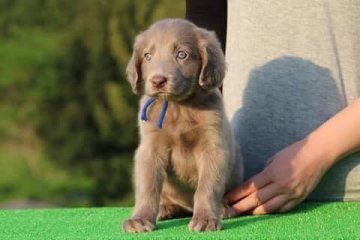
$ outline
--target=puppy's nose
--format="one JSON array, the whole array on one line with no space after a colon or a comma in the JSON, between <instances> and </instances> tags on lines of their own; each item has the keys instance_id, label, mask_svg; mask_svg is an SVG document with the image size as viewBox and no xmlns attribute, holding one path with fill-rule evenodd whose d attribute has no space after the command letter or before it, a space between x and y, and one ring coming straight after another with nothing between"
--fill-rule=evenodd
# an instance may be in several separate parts
<instances>
[{"instance_id":1,"label":"puppy's nose","mask_svg":"<svg viewBox=\"0 0 360 240\"><path fill-rule=\"evenodd\" d=\"M167 82L167 78L165 76L159 75L154 76L151 80L150 80L152 84L155 88L161 88L165 86Z\"/></svg>"}]
</instances>

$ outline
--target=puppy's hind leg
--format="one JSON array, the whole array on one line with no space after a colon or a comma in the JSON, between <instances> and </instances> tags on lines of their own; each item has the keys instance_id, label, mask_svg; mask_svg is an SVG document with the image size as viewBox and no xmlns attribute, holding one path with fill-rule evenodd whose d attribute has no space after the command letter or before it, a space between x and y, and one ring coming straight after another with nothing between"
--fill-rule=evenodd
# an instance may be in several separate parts
<instances>
[{"instance_id":1,"label":"puppy's hind leg","mask_svg":"<svg viewBox=\"0 0 360 240\"><path fill-rule=\"evenodd\" d=\"M173 183L172 184L168 179L164 184L162 193L161 194L159 212L157 218L159 220L164 220L174 218L178 218L182 217L191 216L192 212L193 200L193 191L181 189Z\"/></svg>"},{"instance_id":2,"label":"puppy's hind leg","mask_svg":"<svg viewBox=\"0 0 360 240\"><path fill-rule=\"evenodd\" d=\"M187 210L176 204L174 204L170 202L168 202L160 204L159 211L157 218L159 220L165 220L175 218L179 218L189 216L191 216L192 212Z\"/></svg>"}]
</instances>

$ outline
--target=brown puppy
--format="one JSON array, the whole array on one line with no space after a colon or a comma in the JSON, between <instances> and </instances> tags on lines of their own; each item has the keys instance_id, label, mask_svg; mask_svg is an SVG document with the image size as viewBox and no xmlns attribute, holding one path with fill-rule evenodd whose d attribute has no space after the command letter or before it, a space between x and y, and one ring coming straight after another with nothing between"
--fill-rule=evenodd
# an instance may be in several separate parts
<instances>
[{"instance_id":1,"label":"brown puppy","mask_svg":"<svg viewBox=\"0 0 360 240\"><path fill-rule=\"evenodd\" d=\"M227 217L231 215L222 206L222 199L224 192L240 184L242 173L241 159L232 135L228 120L225 115L221 95L218 88L222 83L225 72L224 56L219 43L214 33L198 27L188 21L179 19L169 19L160 21L152 25L149 29L137 36L134 46L134 51L127 68L127 77L133 88L134 92L144 94L140 103L141 108L150 97L158 98L148 110L148 122L139 121L141 141L135 155L135 196L136 202L132 218L123 223L123 230L129 232L141 232L154 230L156 219L166 219L193 213L192 219L189 225L189 230L198 231L217 230L221 228L220 215ZM158 128L156 123L163 104L161 98L170 101L162 128Z\"/></svg>"}]
</instances>

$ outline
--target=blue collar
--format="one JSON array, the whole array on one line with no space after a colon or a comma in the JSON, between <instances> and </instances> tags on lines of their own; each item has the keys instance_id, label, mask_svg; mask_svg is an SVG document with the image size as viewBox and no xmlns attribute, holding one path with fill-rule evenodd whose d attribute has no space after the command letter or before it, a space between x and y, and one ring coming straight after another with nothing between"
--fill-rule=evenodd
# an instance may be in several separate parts
<instances>
[{"instance_id":1,"label":"blue collar","mask_svg":"<svg viewBox=\"0 0 360 240\"><path fill-rule=\"evenodd\" d=\"M168 102L167 100L163 100L163 104L158 120L157 119L157 124L158 128L162 128L164 119L167 111L168 106ZM150 97L145 103L142 109L141 114L141 120L146 121L148 120L147 114L147 110L154 101L156 101L156 98Z\"/></svg>"}]
</instances>

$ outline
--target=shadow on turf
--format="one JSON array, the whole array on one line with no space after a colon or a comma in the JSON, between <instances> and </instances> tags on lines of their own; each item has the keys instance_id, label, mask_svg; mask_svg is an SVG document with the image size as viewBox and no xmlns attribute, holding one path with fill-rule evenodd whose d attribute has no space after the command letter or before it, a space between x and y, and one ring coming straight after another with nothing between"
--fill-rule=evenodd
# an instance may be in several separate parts
<instances>
[{"instance_id":1,"label":"shadow on turf","mask_svg":"<svg viewBox=\"0 0 360 240\"><path fill-rule=\"evenodd\" d=\"M321 203L302 203L296 208L292 211L288 213L276 214L256 216L247 215L243 215L235 218L223 220L223 230L227 230L235 228L241 227L248 224L253 224L260 221L268 221L273 219L277 219L283 217L294 214L300 214L309 212L313 211L317 208L321 207L327 204L325 201ZM183 218L160 221L157 222L157 230L164 230L178 227L182 226L187 227L187 226L191 219L189 217Z\"/></svg>"},{"instance_id":2,"label":"shadow on turf","mask_svg":"<svg viewBox=\"0 0 360 240\"><path fill-rule=\"evenodd\" d=\"M274 219L285 217L290 216L288 215L301 214L311 212L315 210L320 207L324 207L326 205L332 203L330 202L311 202L312 203L308 202L301 204L291 211L287 213L275 214L262 215L254 216L246 215L231 219L226 220L223 222L224 230L228 229L237 228L243 226L247 224L254 224L255 222L264 221L268 221Z\"/></svg>"},{"instance_id":3,"label":"shadow on turf","mask_svg":"<svg viewBox=\"0 0 360 240\"><path fill-rule=\"evenodd\" d=\"M181 226L188 226L186 225L190 222L190 218L186 217L188 218L181 218L168 220L162 221L158 221L157 224L157 229L162 230L168 229L171 228L175 228Z\"/></svg>"},{"instance_id":4,"label":"shadow on turf","mask_svg":"<svg viewBox=\"0 0 360 240\"><path fill-rule=\"evenodd\" d=\"M268 220L281 217L286 216L286 214L282 214L282 215L278 214L280 215L274 215L252 216L241 216L236 218L228 219L223 221L223 230L228 230L233 228L237 228L248 224L254 224L254 223L259 221ZM188 223L190 222L190 218L179 218L181 219L177 219L162 221L157 222L157 230L164 230L178 227L183 226L187 227Z\"/></svg>"},{"instance_id":5,"label":"shadow on turf","mask_svg":"<svg viewBox=\"0 0 360 240\"><path fill-rule=\"evenodd\" d=\"M287 214L281 214L283 215L278 214L280 215L274 215L252 216L242 216L235 218L224 220L223 221L223 230L224 230L241 227L247 224L252 224L259 221L272 219L282 217L286 215ZM157 223L157 229L160 230L164 230L178 227L183 226L187 226L191 219L189 218L180 218L178 219L159 221Z\"/></svg>"}]
</instances>

